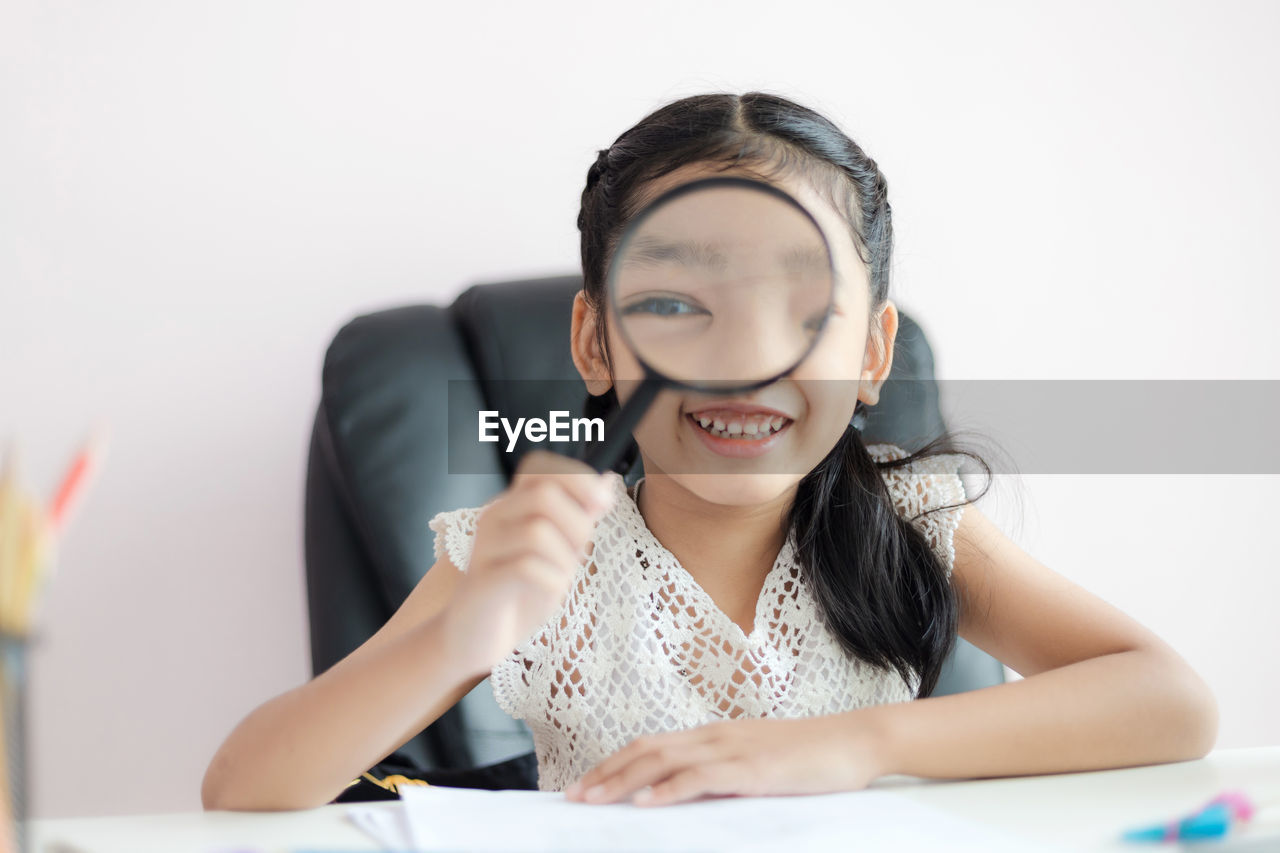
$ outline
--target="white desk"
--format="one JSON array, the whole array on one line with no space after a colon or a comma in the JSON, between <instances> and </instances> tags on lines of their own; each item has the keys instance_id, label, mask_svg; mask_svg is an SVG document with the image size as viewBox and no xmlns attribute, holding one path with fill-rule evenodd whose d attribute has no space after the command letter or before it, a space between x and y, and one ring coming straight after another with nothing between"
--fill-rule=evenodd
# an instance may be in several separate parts
<instances>
[{"instance_id":1,"label":"white desk","mask_svg":"<svg viewBox=\"0 0 1280 853\"><path fill-rule=\"evenodd\" d=\"M895 776L878 779L871 787L892 789L925 805L1027 836L1029 850L1035 850L1034 839L1048 837L1082 850L1172 850L1175 846L1150 847L1120 844L1115 840L1124 828L1161 820L1198 807L1224 788L1240 787L1259 798L1280 798L1280 750L1279 746L1215 751L1200 761L1084 773L969 781L944 781ZM36 820L32 824L32 853L224 853L246 851L257 853L303 850L373 851L380 848L345 819L346 805L339 805L298 812L262 814L220 812L98 818ZM1271 845L1249 845L1248 851L1280 850L1280 827L1270 828Z\"/></svg>"}]
</instances>

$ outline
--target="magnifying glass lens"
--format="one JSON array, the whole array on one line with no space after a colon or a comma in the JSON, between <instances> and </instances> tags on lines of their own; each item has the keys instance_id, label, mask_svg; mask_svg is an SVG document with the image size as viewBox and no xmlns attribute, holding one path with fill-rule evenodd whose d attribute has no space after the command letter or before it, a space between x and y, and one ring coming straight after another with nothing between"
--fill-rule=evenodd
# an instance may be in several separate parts
<instances>
[{"instance_id":1,"label":"magnifying glass lens","mask_svg":"<svg viewBox=\"0 0 1280 853\"><path fill-rule=\"evenodd\" d=\"M773 186L747 179L711 178L684 186L661 197L634 220L620 242L609 271L611 319L638 359L661 377L692 387L725 390L757 383L789 372L810 352L824 326L830 309L834 282L832 258L824 234L803 207Z\"/></svg>"}]
</instances>

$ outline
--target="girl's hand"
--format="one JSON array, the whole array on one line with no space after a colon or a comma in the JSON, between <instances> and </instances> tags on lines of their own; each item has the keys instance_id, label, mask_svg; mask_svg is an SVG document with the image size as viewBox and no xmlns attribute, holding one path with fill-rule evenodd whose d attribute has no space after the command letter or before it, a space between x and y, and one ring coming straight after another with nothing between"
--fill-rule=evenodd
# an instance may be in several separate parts
<instances>
[{"instance_id":1,"label":"girl's hand","mask_svg":"<svg viewBox=\"0 0 1280 853\"><path fill-rule=\"evenodd\" d=\"M612 503L613 493L609 481L583 462L545 451L531 451L523 457L508 489L486 507L478 516L469 564L445 613L457 654L479 670L487 672L562 606L574 574L582 561L596 523Z\"/></svg>"},{"instance_id":2,"label":"girl's hand","mask_svg":"<svg viewBox=\"0 0 1280 853\"><path fill-rule=\"evenodd\" d=\"M727 720L683 731L640 737L600 763L565 791L568 800L591 803L613 803L633 797L636 805L665 805L709 795L736 795L753 796L827 793L860 789L885 772L884 745L868 708L843 714L794 719L760 718Z\"/></svg>"}]
</instances>

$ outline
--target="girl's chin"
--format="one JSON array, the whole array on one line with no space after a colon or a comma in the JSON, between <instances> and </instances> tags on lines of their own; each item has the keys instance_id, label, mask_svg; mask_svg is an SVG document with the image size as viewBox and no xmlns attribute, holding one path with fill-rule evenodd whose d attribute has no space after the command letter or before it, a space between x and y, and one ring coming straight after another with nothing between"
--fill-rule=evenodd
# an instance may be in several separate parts
<instances>
[{"instance_id":1,"label":"girl's chin","mask_svg":"<svg viewBox=\"0 0 1280 853\"><path fill-rule=\"evenodd\" d=\"M669 476L684 488L705 501L716 505L749 507L762 505L778 500L797 484L803 477L792 473L682 473Z\"/></svg>"}]
</instances>

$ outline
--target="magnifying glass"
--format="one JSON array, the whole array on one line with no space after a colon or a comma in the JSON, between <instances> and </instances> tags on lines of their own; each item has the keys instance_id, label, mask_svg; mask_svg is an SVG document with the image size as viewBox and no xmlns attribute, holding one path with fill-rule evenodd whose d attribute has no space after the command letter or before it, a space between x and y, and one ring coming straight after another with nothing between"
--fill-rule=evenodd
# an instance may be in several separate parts
<instances>
[{"instance_id":1,"label":"magnifying glass","mask_svg":"<svg viewBox=\"0 0 1280 853\"><path fill-rule=\"evenodd\" d=\"M771 384L793 371L816 346L833 308L835 277L833 257L822 229L807 209L785 191L762 181L739 177L713 177L688 182L664 193L633 218L621 237L605 277L608 319L641 365L644 377L611 421L601 442L585 445L582 458L597 471L610 470L626 447L631 434L660 390L673 387L720 395L739 394Z\"/></svg>"}]
</instances>

